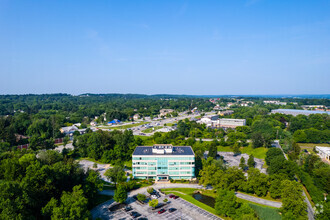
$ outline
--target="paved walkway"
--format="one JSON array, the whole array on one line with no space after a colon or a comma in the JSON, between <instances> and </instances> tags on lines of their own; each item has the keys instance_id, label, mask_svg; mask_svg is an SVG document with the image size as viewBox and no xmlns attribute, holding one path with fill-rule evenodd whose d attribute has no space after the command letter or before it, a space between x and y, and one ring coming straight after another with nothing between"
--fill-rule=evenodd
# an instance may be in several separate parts
<instances>
[{"instance_id":1,"label":"paved walkway","mask_svg":"<svg viewBox=\"0 0 330 220\"><path fill-rule=\"evenodd\" d=\"M274 201L263 199L256 197L241 193L237 192L235 193L236 197L246 200L256 203L269 206L279 208L283 205L281 204L283 203Z\"/></svg>"}]
</instances>

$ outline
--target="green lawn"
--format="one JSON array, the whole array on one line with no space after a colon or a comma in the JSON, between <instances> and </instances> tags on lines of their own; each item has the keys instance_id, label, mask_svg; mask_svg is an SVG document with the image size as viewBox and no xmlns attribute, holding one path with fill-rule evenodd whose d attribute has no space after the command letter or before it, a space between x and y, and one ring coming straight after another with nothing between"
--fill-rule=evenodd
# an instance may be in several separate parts
<instances>
[{"instance_id":1,"label":"green lawn","mask_svg":"<svg viewBox=\"0 0 330 220\"><path fill-rule=\"evenodd\" d=\"M256 158L262 159L265 159L266 155L266 153L268 150L268 148L261 147L259 148L252 148L252 146L250 145L246 147L241 147L240 149L242 153L245 153L249 155L254 154L252 155ZM219 146L218 147L218 151L231 152L233 152L232 148L228 146L229 147Z\"/></svg>"},{"instance_id":2,"label":"green lawn","mask_svg":"<svg viewBox=\"0 0 330 220\"><path fill-rule=\"evenodd\" d=\"M313 149L315 146L330 147L330 144L323 143L319 144L311 143L297 143L301 149L307 149L308 152L313 153L314 153Z\"/></svg>"},{"instance_id":3,"label":"green lawn","mask_svg":"<svg viewBox=\"0 0 330 220\"><path fill-rule=\"evenodd\" d=\"M134 136L135 138L140 137L143 141L143 145L146 146L153 146L154 143L152 137L148 136L144 136L136 135Z\"/></svg>"},{"instance_id":4,"label":"green lawn","mask_svg":"<svg viewBox=\"0 0 330 220\"><path fill-rule=\"evenodd\" d=\"M301 147L308 147L312 148L316 146L330 147L330 144L322 143L317 144L315 143L296 143Z\"/></svg>"},{"instance_id":5,"label":"green lawn","mask_svg":"<svg viewBox=\"0 0 330 220\"><path fill-rule=\"evenodd\" d=\"M129 169L132 170L132 160L128 160L130 161L125 161L124 164L128 170Z\"/></svg>"},{"instance_id":6,"label":"green lawn","mask_svg":"<svg viewBox=\"0 0 330 220\"><path fill-rule=\"evenodd\" d=\"M136 123L127 125L117 126L111 127L113 126L108 127L111 129L125 129L134 127L142 125L149 123L150 122L139 122L141 123Z\"/></svg>"},{"instance_id":7,"label":"green lawn","mask_svg":"<svg viewBox=\"0 0 330 220\"><path fill-rule=\"evenodd\" d=\"M250 202L249 206L255 210L259 218L259 219L264 220L280 220L282 219L280 214L279 213L277 209L270 208L266 207L263 207L258 205L252 204Z\"/></svg>"}]
</instances>

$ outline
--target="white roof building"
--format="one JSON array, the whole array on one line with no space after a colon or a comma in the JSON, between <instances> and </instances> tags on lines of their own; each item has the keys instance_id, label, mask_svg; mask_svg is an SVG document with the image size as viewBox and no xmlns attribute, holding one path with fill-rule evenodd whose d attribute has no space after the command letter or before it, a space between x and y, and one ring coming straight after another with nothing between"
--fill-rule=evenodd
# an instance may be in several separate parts
<instances>
[{"instance_id":1,"label":"white roof building","mask_svg":"<svg viewBox=\"0 0 330 220\"><path fill-rule=\"evenodd\" d=\"M78 130L78 129L75 125L71 125L73 126L63 127L60 129L61 133L70 134L75 133L73 132Z\"/></svg>"},{"instance_id":2,"label":"white roof building","mask_svg":"<svg viewBox=\"0 0 330 220\"><path fill-rule=\"evenodd\" d=\"M318 153L318 155L321 156L319 157L328 161L330 160L330 147L326 147L316 146L315 148Z\"/></svg>"}]
</instances>

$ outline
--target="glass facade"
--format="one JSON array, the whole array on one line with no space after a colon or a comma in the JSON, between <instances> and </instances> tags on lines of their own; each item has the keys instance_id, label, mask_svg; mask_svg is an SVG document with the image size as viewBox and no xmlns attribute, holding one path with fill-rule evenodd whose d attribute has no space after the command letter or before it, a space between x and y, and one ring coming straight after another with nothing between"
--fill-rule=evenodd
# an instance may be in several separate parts
<instances>
[{"instance_id":1,"label":"glass facade","mask_svg":"<svg viewBox=\"0 0 330 220\"><path fill-rule=\"evenodd\" d=\"M137 179L164 179L166 176L166 179L190 179L195 178L195 159L192 155L186 156L175 157L160 155L154 155L149 157L145 157L141 156L142 157L134 156L132 157L133 171L133 177Z\"/></svg>"}]
</instances>

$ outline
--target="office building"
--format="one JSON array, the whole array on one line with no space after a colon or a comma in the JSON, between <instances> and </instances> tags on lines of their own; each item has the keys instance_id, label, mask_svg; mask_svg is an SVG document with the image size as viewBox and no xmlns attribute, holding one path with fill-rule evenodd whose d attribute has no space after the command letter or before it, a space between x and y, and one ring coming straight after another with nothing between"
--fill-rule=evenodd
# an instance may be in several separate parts
<instances>
[{"instance_id":1,"label":"office building","mask_svg":"<svg viewBox=\"0 0 330 220\"><path fill-rule=\"evenodd\" d=\"M195 154L190 146L173 146L169 144L156 144L153 146L137 146L132 156L133 176L134 179L154 179L158 181L163 180L167 181L171 179L191 179L195 178Z\"/></svg>"},{"instance_id":2,"label":"office building","mask_svg":"<svg viewBox=\"0 0 330 220\"><path fill-rule=\"evenodd\" d=\"M226 118L222 118L218 120L217 127L228 128L235 128L239 126L245 126L246 124L246 119L232 119Z\"/></svg>"}]
</instances>

